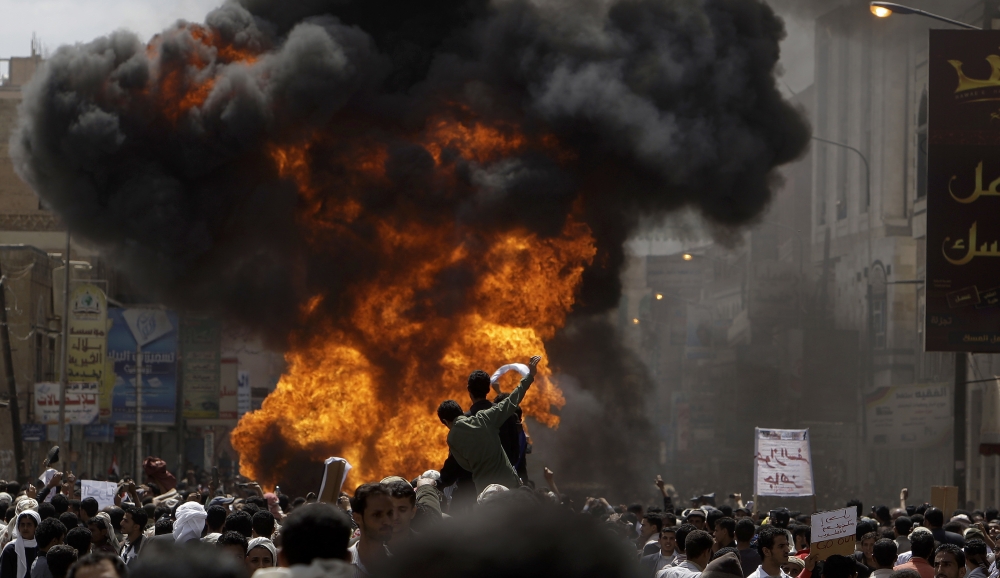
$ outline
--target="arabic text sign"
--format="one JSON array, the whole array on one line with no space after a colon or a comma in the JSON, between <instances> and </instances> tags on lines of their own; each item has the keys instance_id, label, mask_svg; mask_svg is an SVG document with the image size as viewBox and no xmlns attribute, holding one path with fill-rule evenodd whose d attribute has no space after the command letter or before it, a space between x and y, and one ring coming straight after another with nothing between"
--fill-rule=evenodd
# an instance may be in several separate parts
<instances>
[{"instance_id":1,"label":"arabic text sign","mask_svg":"<svg viewBox=\"0 0 1000 578\"><path fill-rule=\"evenodd\" d=\"M175 423L176 387L177 327L177 316L172 312L165 312L166 323L160 320L160 315L143 315L129 314L130 310L110 307L108 314L111 325L108 334L108 356L114 363L115 382L112 399L112 422L116 424L135 424L136 402L136 339L131 330L133 324L145 342L142 348L142 418L144 425L159 424L171 425Z\"/></svg>"},{"instance_id":2,"label":"arabic text sign","mask_svg":"<svg viewBox=\"0 0 1000 578\"><path fill-rule=\"evenodd\" d=\"M73 289L70 302L69 333L67 356L68 382L96 383L102 388L104 381L104 374L107 363L106 355L107 345L107 314L105 293L98 287L91 284L81 284ZM100 417L110 416L110 404L100 404ZM110 397L101 396L100 400Z\"/></svg>"},{"instance_id":3,"label":"arabic text sign","mask_svg":"<svg viewBox=\"0 0 1000 578\"><path fill-rule=\"evenodd\" d=\"M853 507L813 514L811 518L811 551L818 553L820 560L825 560L832 554L849 555L855 550L855 542L857 519L857 508Z\"/></svg>"},{"instance_id":4,"label":"arabic text sign","mask_svg":"<svg viewBox=\"0 0 1000 578\"><path fill-rule=\"evenodd\" d=\"M69 383L65 399L65 416L67 424L84 425L93 423L97 420L99 413L99 387L97 383ZM59 399L61 387L59 383L44 382L35 384L35 416L37 423L51 425L59 423Z\"/></svg>"},{"instance_id":5,"label":"arabic text sign","mask_svg":"<svg viewBox=\"0 0 1000 578\"><path fill-rule=\"evenodd\" d=\"M950 435L952 428L950 384L946 383L907 385L880 388L866 397L866 430L869 443L880 449L910 449L940 446Z\"/></svg>"},{"instance_id":6,"label":"arabic text sign","mask_svg":"<svg viewBox=\"0 0 1000 578\"><path fill-rule=\"evenodd\" d=\"M764 496L810 496L814 494L813 477L808 428L804 430L782 430L755 428L755 479L754 494Z\"/></svg>"},{"instance_id":7,"label":"arabic text sign","mask_svg":"<svg viewBox=\"0 0 1000 578\"><path fill-rule=\"evenodd\" d=\"M106 507L115 505L114 500L115 494L117 490L117 484L113 482L108 482L89 480L81 480L81 500L90 497L95 498L99 504L99 508L103 510Z\"/></svg>"}]
</instances>

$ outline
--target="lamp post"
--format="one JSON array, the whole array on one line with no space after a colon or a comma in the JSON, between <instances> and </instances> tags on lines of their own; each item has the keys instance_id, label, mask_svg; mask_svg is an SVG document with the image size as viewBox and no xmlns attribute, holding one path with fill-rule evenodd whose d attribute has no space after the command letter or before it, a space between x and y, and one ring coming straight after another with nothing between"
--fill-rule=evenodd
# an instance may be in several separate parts
<instances>
[{"instance_id":1,"label":"lamp post","mask_svg":"<svg viewBox=\"0 0 1000 578\"><path fill-rule=\"evenodd\" d=\"M954 361L955 381L953 420L953 484L958 487L958 498L959 506L964 508L966 504L966 482L967 478L966 459L967 455L966 414L968 370L967 352L956 352ZM983 30L980 27L914 8L891 2L874 1L870 3L870 11L877 17L884 18L894 13L904 15L917 15L943 22L966 29L975 30Z\"/></svg>"}]
</instances>

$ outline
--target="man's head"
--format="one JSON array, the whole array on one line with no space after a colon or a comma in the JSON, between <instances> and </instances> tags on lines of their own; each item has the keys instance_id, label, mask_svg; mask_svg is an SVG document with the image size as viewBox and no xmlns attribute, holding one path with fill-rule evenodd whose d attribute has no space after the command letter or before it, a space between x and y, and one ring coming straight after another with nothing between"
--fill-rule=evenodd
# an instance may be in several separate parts
<instances>
[{"instance_id":1,"label":"man's head","mask_svg":"<svg viewBox=\"0 0 1000 578\"><path fill-rule=\"evenodd\" d=\"M43 553L51 547L62 543L66 535L67 531L65 525L55 518L47 518L40 523L35 533L35 539L38 547Z\"/></svg>"},{"instance_id":2,"label":"man's head","mask_svg":"<svg viewBox=\"0 0 1000 578\"><path fill-rule=\"evenodd\" d=\"M678 552L684 554L685 552L686 537L692 532L698 530L693 525L685 523L676 528L676 533L675 533Z\"/></svg>"},{"instance_id":3,"label":"man's head","mask_svg":"<svg viewBox=\"0 0 1000 578\"><path fill-rule=\"evenodd\" d=\"M966 562L965 555L961 548L953 544L942 544L935 550L933 559L934 575L935 578L964 578L966 571Z\"/></svg>"},{"instance_id":4,"label":"man's head","mask_svg":"<svg viewBox=\"0 0 1000 578\"><path fill-rule=\"evenodd\" d=\"M736 523L734 519L727 517L722 517L716 521L713 536L716 543L721 546L727 546L734 541L735 537Z\"/></svg>"},{"instance_id":5,"label":"man's head","mask_svg":"<svg viewBox=\"0 0 1000 578\"><path fill-rule=\"evenodd\" d=\"M463 411L460 405L455 400L445 400L438 406L437 413L440 421L450 429L455 419L462 415Z\"/></svg>"},{"instance_id":6,"label":"man's head","mask_svg":"<svg viewBox=\"0 0 1000 578\"><path fill-rule=\"evenodd\" d=\"M867 557L871 558L874 545L879 538L877 532L868 532L861 537L860 543L860 547Z\"/></svg>"},{"instance_id":7,"label":"man's head","mask_svg":"<svg viewBox=\"0 0 1000 578\"><path fill-rule=\"evenodd\" d=\"M793 578L798 577L804 569L804 560L794 556L790 556L782 566L781 569L787 574Z\"/></svg>"},{"instance_id":8,"label":"man's head","mask_svg":"<svg viewBox=\"0 0 1000 578\"><path fill-rule=\"evenodd\" d=\"M274 532L275 526L275 519L269 510L261 510L252 515L252 531L255 537L261 537L270 538Z\"/></svg>"},{"instance_id":9,"label":"man's head","mask_svg":"<svg viewBox=\"0 0 1000 578\"><path fill-rule=\"evenodd\" d=\"M845 507L855 507L857 512L857 517L860 521L860 517L864 516L863 506L862 502L858 499L852 499L846 503Z\"/></svg>"},{"instance_id":10,"label":"man's head","mask_svg":"<svg viewBox=\"0 0 1000 578\"><path fill-rule=\"evenodd\" d=\"M691 510L686 517L686 522L694 526L696 529L704 531L707 527L707 519L704 511L696 508Z\"/></svg>"},{"instance_id":11,"label":"man's head","mask_svg":"<svg viewBox=\"0 0 1000 578\"><path fill-rule=\"evenodd\" d=\"M69 530L66 535L64 542L76 550L78 558L82 558L90 553L92 542L92 536L90 531L86 527L79 526Z\"/></svg>"},{"instance_id":12,"label":"man's head","mask_svg":"<svg viewBox=\"0 0 1000 578\"><path fill-rule=\"evenodd\" d=\"M922 558L930 562L932 554L934 550L934 536L930 533L925 531L923 532L915 532L911 533L910 538L912 555L916 557Z\"/></svg>"},{"instance_id":13,"label":"man's head","mask_svg":"<svg viewBox=\"0 0 1000 578\"><path fill-rule=\"evenodd\" d=\"M378 483L368 483L358 487L351 501L352 513L355 522L361 530L361 538L365 540L388 541L392 536L396 515L390 496L389 490L385 485Z\"/></svg>"},{"instance_id":14,"label":"man's head","mask_svg":"<svg viewBox=\"0 0 1000 578\"><path fill-rule=\"evenodd\" d=\"M99 504L96 499L92 497L88 497L81 501L80 506L79 517L84 523L88 522L90 518L95 517L99 511Z\"/></svg>"},{"instance_id":15,"label":"man's head","mask_svg":"<svg viewBox=\"0 0 1000 578\"><path fill-rule=\"evenodd\" d=\"M893 522L893 532L896 537L907 536L912 529L913 524L912 519L907 516L899 516Z\"/></svg>"},{"instance_id":16,"label":"man's head","mask_svg":"<svg viewBox=\"0 0 1000 578\"><path fill-rule=\"evenodd\" d=\"M640 535L643 540L647 540L656 535L659 534L663 527L663 517L658 513L651 512L646 514L641 518L640 531Z\"/></svg>"},{"instance_id":17,"label":"man's head","mask_svg":"<svg viewBox=\"0 0 1000 578\"><path fill-rule=\"evenodd\" d=\"M796 524L791 529L795 550L800 551L810 547L811 539L811 526L802 524Z\"/></svg>"},{"instance_id":18,"label":"man's head","mask_svg":"<svg viewBox=\"0 0 1000 578\"><path fill-rule=\"evenodd\" d=\"M87 526L92 535L92 540L93 544L100 546L104 545L108 540L108 535L109 529L103 519L96 517L92 517L87 521Z\"/></svg>"},{"instance_id":19,"label":"man's head","mask_svg":"<svg viewBox=\"0 0 1000 578\"><path fill-rule=\"evenodd\" d=\"M416 514L416 495L415 491L409 482L401 479L393 479L385 482L384 486L388 489L393 507L395 511L395 518L393 522L393 532L396 536L407 534L410 530L410 525Z\"/></svg>"},{"instance_id":20,"label":"man's head","mask_svg":"<svg viewBox=\"0 0 1000 578\"><path fill-rule=\"evenodd\" d=\"M77 558L77 552L72 546L66 545L57 545L50 548L45 555L49 571L54 578L65 578L68 570L72 564L76 562Z\"/></svg>"},{"instance_id":21,"label":"man's head","mask_svg":"<svg viewBox=\"0 0 1000 578\"><path fill-rule=\"evenodd\" d=\"M34 540L38 524L34 517L26 513L19 514L17 521L17 529L21 537L22 537L26 540Z\"/></svg>"},{"instance_id":22,"label":"man's head","mask_svg":"<svg viewBox=\"0 0 1000 578\"><path fill-rule=\"evenodd\" d=\"M244 511L237 511L232 513L228 516L224 525L224 532L233 531L241 533L246 539L251 539L253 531L253 524L251 515Z\"/></svg>"},{"instance_id":23,"label":"man's head","mask_svg":"<svg viewBox=\"0 0 1000 578\"><path fill-rule=\"evenodd\" d=\"M780 508L770 512L769 518L770 518L771 525L781 528L787 528L791 518L789 510L785 508Z\"/></svg>"},{"instance_id":24,"label":"man's head","mask_svg":"<svg viewBox=\"0 0 1000 578\"><path fill-rule=\"evenodd\" d=\"M735 531L735 538L739 543L748 544L752 539L756 532L756 526L750 518L741 518L736 522Z\"/></svg>"},{"instance_id":25,"label":"man's head","mask_svg":"<svg viewBox=\"0 0 1000 578\"><path fill-rule=\"evenodd\" d=\"M766 525L761 528L758 535L757 548L763 564L767 564L775 568L779 567L787 560L790 548L785 530L770 525Z\"/></svg>"},{"instance_id":26,"label":"man's head","mask_svg":"<svg viewBox=\"0 0 1000 578\"><path fill-rule=\"evenodd\" d=\"M206 522L210 533L222 533L227 517L227 509L221 505L217 504L209 506L206 510L207 515Z\"/></svg>"},{"instance_id":27,"label":"man's head","mask_svg":"<svg viewBox=\"0 0 1000 578\"><path fill-rule=\"evenodd\" d=\"M68 498L64 495L60 493L52 497L51 504L55 509L57 516L62 514L68 511L69 507L69 502Z\"/></svg>"},{"instance_id":28,"label":"man's head","mask_svg":"<svg viewBox=\"0 0 1000 578\"><path fill-rule=\"evenodd\" d=\"M712 535L705 531L700 530L696 530L689 533L685 539L685 550L688 561L694 563L703 570L708 563L711 557L711 552L714 541Z\"/></svg>"},{"instance_id":29,"label":"man's head","mask_svg":"<svg viewBox=\"0 0 1000 578\"><path fill-rule=\"evenodd\" d=\"M121 532L131 541L135 541L142 533L148 520L148 517L143 509L132 505L128 505L124 507L125 513L121 523Z\"/></svg>"},{"instance_id":30,"label":"man's head","mask_svg":"<svg viewBox=\"0 0 1000 578\"><path fill-rule=\"evenodd\" d=\"M81 558L69 568L68 578L125 578L128 574L124 563L121 558L111 553L102 551L96 551Z\"/></svg>"},{"instance_id":31,"label":"man's head","mask_svg":"<svg viewBox=\"0 0 1000 578\"><path fill-rule=\"evenodd\" d=\"M173 530L173 520L167 515L156 520L154 524L154 535L156 536L168 534L171 534Z\"/></svg>"},{"instance_id":32,"label":"man's head","mask_svg":"<svg viewBox=\"0 0 1000 578\"><path fill-rule=\"evenodd\" d=\"M56 511L54 507L51 503L46 502L42 502L38 504L37 511L42 521L48 518L58 517Z\"/></svg>"},{"instance_id":33,"label":"man's head","mask_svg":"<svg viewBox=\"0 0 1000 578\"><path fill-rule=\"evenodd\" d=\"M877 565L878 569L892 569L896 562L898 545L892 540L883 538L876 541L872 548L872 557Z\"/></svg>"},{"instance_id":34,"label":"man's head","mask_svg":"<svg viewBox=\"0 0 1000 578\"><path fill-rule=\"evenodd\" d=\"M279 556L285 567L300 564L310 565L314 559L348 559L347 547L353 530L350 521L341 509L321 503L303 505L295 508L293 512L284 518L280 532L282 546Z\"/></svg>"},{"instance_id":35,"label":"man's head","mask_svg":"<svg viewBox=\"0 0 1000 578\"><path fill-rule=\"evenodd\" d=\"M966 540L964 551L966 558L966 567L970 570L976 567L980 567L988 565L987 551L987 545L983 540L977 539Z\"/></svg>"},{"instance_id":36,"label":"man's head","mask_svg":"<svg viewBox=\"0 0 1000 578\"><path fill-rule=\"evenodd\" d=\"M240 563L244 565L248 542L247 538L239 532L233 531L229 531L221 534L215 546Z\"/></svg>"},{"instance_id":37,"label":"man's head","mask_svg":"<svg viewBox=\"0 0 1000 578\"><path fill-rule=\"evenodd\" d=\"M476 370L469 375L467 388L472 402L476 402L485 399L489 393L491 385L490 380L490 375L482 370Z\"/></svg>"},{"instance_id":38,"label":"man's head","mask_svg":"<svg viewBox=\"0 0 1000 578\"><path fill-rule=\"evenodd\" d=\"M112 529L117 532L120 531L120 524L124 517L124 510L117 506L107 506L104 510L108 515L111 521Z\"/></svg>"},{"instance_id":39,"label":"man's head","mask_svg":"<svg viewBox=\"0 0 1000 578\"><path fill-rule=\"evenodd\" d=\"M676 528L672 527L665 527L660 530L659 540L660 552L662 556L671 556L675 554L677 544L676 537Z\"/></svg>"},{"instance_id":40,"label":"man's head","mask_svg":"<svg viewBox=\"0 0 1000 578\"><path fill-rule=\"evenodd\" d=\"M823 565L822 578L854 578L857 574L857 568L854 560L846 556L838 555L830 555Z\"/></svg>"},{"instance_id":41,"label":"man's head","mask_svg":"<svg viewBox=\"0 0 1000 578\"><path fill-rule=\"evenodd\" d=\"M927 527L931 529L937 529L942 527L944 523L944 514L940 509L931 507L924 512L924 520Z\"/></svg>"}]
</instances>

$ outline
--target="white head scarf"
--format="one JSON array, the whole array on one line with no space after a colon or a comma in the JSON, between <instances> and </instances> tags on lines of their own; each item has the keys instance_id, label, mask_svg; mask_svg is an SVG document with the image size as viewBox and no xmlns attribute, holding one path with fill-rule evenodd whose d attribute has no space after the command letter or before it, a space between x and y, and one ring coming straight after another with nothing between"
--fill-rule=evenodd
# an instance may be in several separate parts
<instances>
[{"instance_id":1,"label":"white head scarf","mask_svg":"<svg viewBox=\"0 0 1000 578\"><path fill-rule=\"evenodd\" d=\"M0 549L15 538L17 520L22 513L28 510L37 511L38 505L36 500L22 496L17 499L15 510L15 515L7 525L0 536Z\"/></svg>"},{"instance_id":2,"label":"white head scarf","mask_svg":"<svg viewBox=\"0 0 1000 578\"><path fill-rule=\"evenodd\" d=\"M173 534L175 541L178 545L185 542L193 540L200 540L204 527L207 514L203 506L197 502L186 502L177 508L175 515L175 521L173 527Z\"/></svg>"},{"instance_id":3,"label":"white head scarf","mask_svg":"<svg viewBox=\"0 0 1000 578\"><path fill-rule=\"evenodd\" d=\"M508 487L498 484L489 484L477 498L477 503L481 505L497 497L498 495L509 491Z\"/></svg>"},{"instance_id":4,"label":"white head scarf","mask_svg":"<svg viewBox=\"0 0 1000 578\"><path fill-rule=\"evenodd\" d=\"M276 566L277 562L277 554L276 547L270 539L265 537L258 537L249 541L246 554L248 555L255 547L263 547L267 549L272 556L272 567Z\"/></svg>"},{"instance_id":5,"label":"white head scarf","mask_svg":"<svg viewBox=\"0 0 1000 578\"><path fill-rule=\"evenodd\" d=\"M111 545L115 548L115 552L121 552L121 547L118 541L115 529L113 525L109 513L101 511L94 517L102 520L104 522L108 536L108 539Z\"/></svg>"},{"instance_id":6,"label":"white head scarf","mask_svg":"<svg viewBox=\"0 0 1000 578\"><path fill-rule=\"evenodd\" d=\"M25 510L23 513L19 514L14 518L15 524L13 535L18 568L16 578L26 578L28 575L28 569L25 551L25 548L32 548L37 547L37 543L34 539L30 540L25 540L20 534L16 522L25 516L29 516L33 518L36 524L36 531L41 520L40 516L35 510Z\"/></svg>"}]
</instances>

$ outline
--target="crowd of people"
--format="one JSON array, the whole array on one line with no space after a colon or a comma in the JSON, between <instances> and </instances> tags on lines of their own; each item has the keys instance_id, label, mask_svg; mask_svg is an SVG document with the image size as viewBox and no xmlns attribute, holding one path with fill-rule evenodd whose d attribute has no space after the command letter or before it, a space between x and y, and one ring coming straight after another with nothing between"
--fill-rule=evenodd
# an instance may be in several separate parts
<instances>
[{"instance_id":1,"label":"crowd of people","mask_svg":"<svg viewBox=\"0 0 1000 578\"><path fill-rule=\"evenodd\" d=\"M262 578L322 578L494 576L549 576L673 578L1000 578L994 552L1000 531L998 510L944 512L929 505L906 505L907 491L901 491L899 507L876 506L867 513L857 500L846 505L857 508L856 546L853 554L822 556L811 548L810 514L780 508L761 513L734 493L732 504L715 505L714 496L699 496L686 510L675 507L676 493L658 475L655 484L663 503L612 506L605 498L588 498L579 508L559 492L553 471L545 467L545 486L536 488L524 475L525 442L518 407L531 386L540 357L517 369L524 377L515 390L492 401L485 399L496 380L481 371L469 376L470 412L464 412L457 400L442 401L437 414L448 431L449 457L439 470L428 470L413 477L394 475L342 492L336 504L319 503L315 494L293 499L278 490L266 492L254 482L222 483L217 473L201 481L191 472L175 483L157 460L148 461L145 484L122 480L113 505L102 506L94 497L78 498L74 476L56 471L57 448L47 456L38 486L0 481L0 510L7 525L0 527L0 578Z\"/></svg>"}]
</instances>

